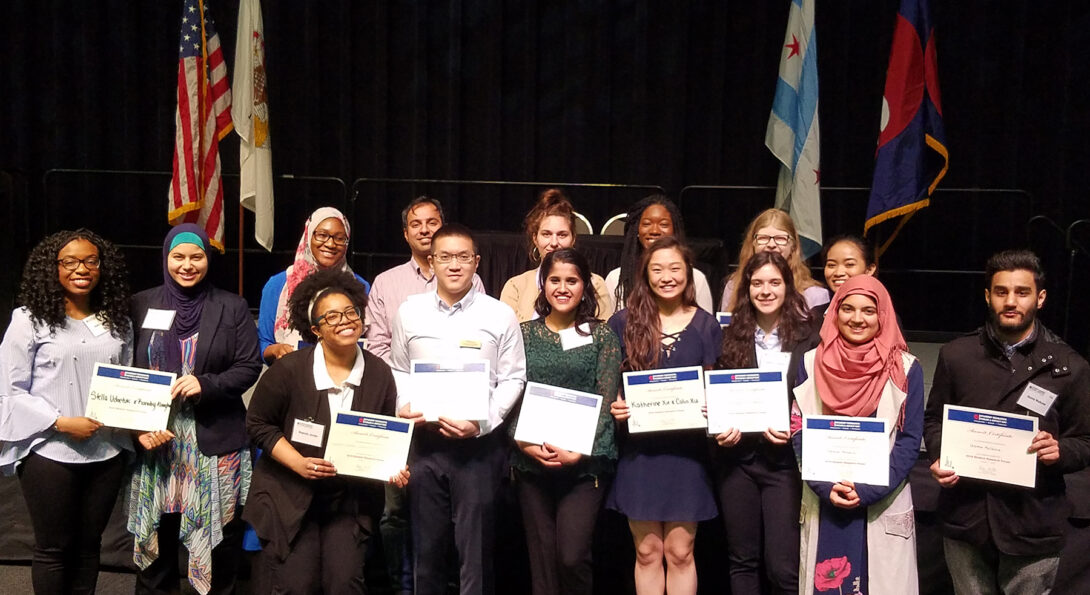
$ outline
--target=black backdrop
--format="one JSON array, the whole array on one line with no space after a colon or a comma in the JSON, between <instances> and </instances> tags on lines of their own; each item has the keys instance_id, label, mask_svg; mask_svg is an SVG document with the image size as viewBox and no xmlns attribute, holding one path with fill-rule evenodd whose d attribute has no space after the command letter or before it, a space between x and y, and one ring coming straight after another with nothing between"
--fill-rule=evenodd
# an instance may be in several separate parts
<instances>
[{"instance_id":1,"label":"black backdrop","mask_svg":"<svg viewBox=\"0 0 1090 595\"><path fill-rule=\"evenodd\" d=\"M762 144L789 4L785 1L660 2L641 0L563 2L479 1L318 2L264 1L275 169L278 174L356 178L433 178L657 184L675 196L687 184L774 185L777 164ZM1045 214L1061 228L1090 213L1083 186L1084 164L1090 156L1087 63L1090 9L1078 2L959 0L933 3L951 168L943 188L1018 188L1029 193L940 192L935 206L915 217L881 264L909 329L960 332L982 318L979 272L988 252L1028 243L1045 254L1052 281L1047 320L1085 347L1087 318L1080 307L1063 316L1069 281L1065 240L1047 222L1026 227L1029 216ZM45 170L58 167L169 171L173 145L179 2L17 0L6 3L0 26L0 216L0 248L14 257L0 275L0 299L9 304L25 249L47 231L83 223L126 245L157 244L164 231L165 178L155 176L56 174L41 182ZM818 0L817 21L821 83L822 179L826 187L868 187L896 0ZM451 216L481 230L515 230L537 189L367 183L345 192L337 183L278 179L277 249L285 253L247 257L246 294L255 305L262 280L287 263L305 213L321 203L339 204L353 213L357 270L370 277L405 253L395 213L412 194L427 191L446 199ZM727 260L735 256L739 233L752 214L771 203L770 191L687 192L682 207L695 235L724 240ZM826 191L824 205L826 233L861 230L866 192ZM642 192L572 189L578 207L599 225ZM232 64L237 3L227 0L210 5ZM155 251L131 248L137 287L157 280ZM237 142L231 136L221 145L225 172L237 172ZM226 258L216 272L219 283L234 287L235 258ZM228 243L237 243L235 207L229 207ZM229 206L238 192L233 178L227 178ZM1081 297L1085 275L1070 280ZM1080 254L1074 268L1084 270L1090 259Z\"/></svg>"}]
</instances>

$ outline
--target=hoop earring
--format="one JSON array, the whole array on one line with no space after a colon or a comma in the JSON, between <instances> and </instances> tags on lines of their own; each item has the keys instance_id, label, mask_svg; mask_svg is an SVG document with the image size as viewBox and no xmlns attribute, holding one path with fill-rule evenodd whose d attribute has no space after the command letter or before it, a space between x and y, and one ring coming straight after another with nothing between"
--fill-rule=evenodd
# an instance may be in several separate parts
<instances>
[{"instance_id":1,"label":"hoop earring","mask_svg":"<svg viewBox=\"0 0 1090 595\"><path fill-rule=\"evenodd\" d=\"M532 248L531 257L534 262L541 262L541 257L538 248L535 244Z\"/></svg>"}]
</instances>

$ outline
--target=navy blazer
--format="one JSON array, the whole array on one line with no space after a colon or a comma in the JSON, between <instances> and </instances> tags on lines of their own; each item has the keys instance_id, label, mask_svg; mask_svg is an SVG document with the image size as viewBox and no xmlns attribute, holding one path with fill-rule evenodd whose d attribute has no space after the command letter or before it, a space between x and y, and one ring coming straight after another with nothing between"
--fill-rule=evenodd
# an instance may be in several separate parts
<instances>
[{"instance_id":1,"label":"navy blazer","mask_svg":"<svg viewBox=\"0 0 1090 595\"><path fill-rule=\"evenodd\" d=\"M198 448L205 456L219 456L240 450L248 445L245 423L246 410L241 395L255 383L262 369L256 327L247 303L243 297L212 287L203 307L200 321L194 373L201 385L201 395L193 400ZM145 368L149 365L148 345L154 331L141 328L148 308L165 308L163 285L137 293L132 299L131 313L136 335L134 366Z\"/></svg>"}]
</instances>

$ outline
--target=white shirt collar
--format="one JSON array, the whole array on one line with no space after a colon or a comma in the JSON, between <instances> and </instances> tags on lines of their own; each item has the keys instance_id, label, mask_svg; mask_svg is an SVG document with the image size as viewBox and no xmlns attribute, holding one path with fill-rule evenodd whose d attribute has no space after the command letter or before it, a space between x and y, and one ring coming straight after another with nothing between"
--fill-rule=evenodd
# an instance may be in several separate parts
<instances>
[{"instance_id":1,"label":"white shirt collar","mask_svg":"<svg viewBox=\"0 0 1090 595\"><path fill-rule=\"evenodd\" d=\"M443 312L449 312L460 309L464 311L466 307L470 306L475 298L477 292L475 287L471 284L469 291L457 302L449 307L444 300L438 296L437 289L432 291L432 296L437 309Z\"/></svg>"},{"instance_id":2,"label":"white shirt collar","mask_svg":"<svg viewBox=\"0 0 1090 595\"><path fill-rule=\"evenodd\" d=\"M316 390L320 390L340 389L342 385L336 384L329 376L324 355L324 351L321 342L318 342L315 347L314 355L313 372ZM364 357L358 345L356 346L356 357L348 377L346 378L345 383L357 387L360 385L364 371Z\"/></svg>"}]
</instances>

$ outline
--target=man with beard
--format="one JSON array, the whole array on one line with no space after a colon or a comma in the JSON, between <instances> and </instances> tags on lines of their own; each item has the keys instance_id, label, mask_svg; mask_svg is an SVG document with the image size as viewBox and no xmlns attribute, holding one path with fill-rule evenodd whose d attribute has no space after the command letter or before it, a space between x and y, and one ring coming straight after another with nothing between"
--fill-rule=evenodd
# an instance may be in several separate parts
<instances>
[{"instance_id":1,"label":"man with beard","mask_svg":"<svg viewBox=\"0 0 1090 595\"><path fill-rule=\"evenodd\" d=\"M1039 259L1030 251L1005 251L992 256L986 266L988 318L985 326L942 347L925 413L925 442L932 461L931 473L943 488L938 509L943 522L944 550L957 594L997 593L1049 593L1056 574L1070 507L1065 494L1064 474L1084 469L1090 462L1090 365L1035 318L1045 301L1044 274ZM1031 488L959 477L955 472L939 468L944 404L1037 416L1040 429L1027 450L1037 456L1036 486Z\"/></svg>"}]
</instances>

